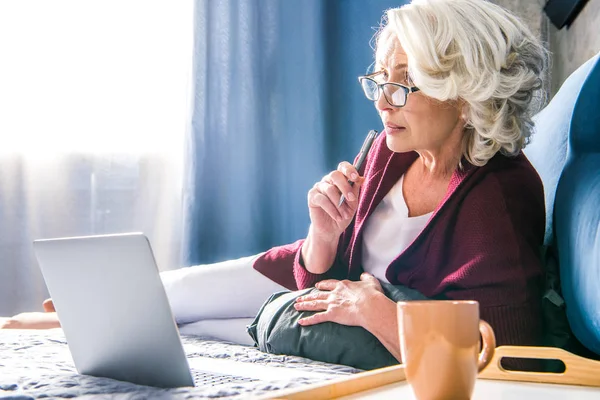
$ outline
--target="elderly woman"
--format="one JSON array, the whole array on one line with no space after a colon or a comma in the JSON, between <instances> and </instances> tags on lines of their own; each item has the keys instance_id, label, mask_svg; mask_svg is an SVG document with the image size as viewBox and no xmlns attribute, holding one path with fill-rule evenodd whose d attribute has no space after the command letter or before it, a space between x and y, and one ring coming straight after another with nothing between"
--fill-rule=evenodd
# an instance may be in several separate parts
<instances>
[{"instance_id":1,"label":"elderly woman","mask_svg":"<svg viewBox=\"0 0 600 400\"><path fill-rule=\"evenodd\" d=\"M215 265L182 269L161 274L178 322L204 321L204 328L210 335L231 339L231 324L219 334L210 324L226 317L238 322L240 332L270 293L282 288L299 289L315 286L321 291L298 300L296 309L318 311L298 322L304 326L330 321L344 325L361 326L373 334L396 358L400 360L395 303L384 295L379 281L408 286L434 299L474 299L480 303L481 317L494 327L498 344L536 345L542 331L540 306L543 269L537 254L543 240L545 222L543 188L538 175L521 151L533 131L531 118L546 64L546 51L521 21L502 8L482 0L415 0L411 4L386 12L387 22L377 35L374 71L359 79L366 96L373 101L385 128L374 144L363 167L358 171L347 161L314 185L307 195L311 224L307 238L290 245L275 248L257 256ZM338 207L342 194L347 200ZM242 337L237 342L250 342Z\"/></svg>"}]
</instances>

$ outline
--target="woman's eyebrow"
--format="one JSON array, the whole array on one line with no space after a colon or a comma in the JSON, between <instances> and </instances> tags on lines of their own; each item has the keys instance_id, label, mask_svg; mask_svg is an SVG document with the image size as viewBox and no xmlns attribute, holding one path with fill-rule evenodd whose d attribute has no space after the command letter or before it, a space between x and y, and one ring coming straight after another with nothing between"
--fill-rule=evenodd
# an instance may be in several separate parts
<instances>
[{"instance_id":1,"label":"woman's eyebrow","mask_svg":"<svg viewBox=\"0 0 600 400\"><path fill-rule=\"evenodd\" d=\"M405 63L399 63L395 65L394 69L397 70L407 69L408 65ZM384 61L383 61L375 63L379 66L381 70L387 69L388 64Z\"/></svg>"}]
</instances>

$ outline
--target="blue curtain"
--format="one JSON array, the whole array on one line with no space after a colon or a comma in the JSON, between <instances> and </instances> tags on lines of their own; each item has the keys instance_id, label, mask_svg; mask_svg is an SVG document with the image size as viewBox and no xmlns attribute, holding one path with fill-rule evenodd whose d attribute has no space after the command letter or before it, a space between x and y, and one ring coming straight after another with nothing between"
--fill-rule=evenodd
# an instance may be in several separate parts
<instances>
[{"instance_id":1,"label":"blue curtain","mask_svg":"<svg viewBox=\"0 0 600 400\"><path fill-rule=\"evenodd\" d=\"M197 0L195 12L194 86L192 123L187 142L186 179L184 186L184 235L183 265L206 263L252 254L305 237L309 224L306 196L313 184L344 160L352 161L369 129L381 129L381 123L372 103L365 99L356 78L365 72L373 60L372 38L386 8L401 6L401 1L375 0Z\"/></svg>"}]
</instances>

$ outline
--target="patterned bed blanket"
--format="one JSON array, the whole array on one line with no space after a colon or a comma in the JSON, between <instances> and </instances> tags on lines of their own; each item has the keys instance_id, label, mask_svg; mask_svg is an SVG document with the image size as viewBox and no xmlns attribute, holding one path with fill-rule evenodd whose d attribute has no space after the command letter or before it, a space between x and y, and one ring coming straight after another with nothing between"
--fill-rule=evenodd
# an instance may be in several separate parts
<instances>
[{"instance_id":1,"label":"patterned bed blanket","mask_svg":"<svg viewBox=\"0 0 600 400\"><path fill-rule=\"evenodd\" d=\"M299 357L265 354L255 348L191 336L182 336L183 345L188 358L201 357L208 357L234 360L246 363L255 363L284 368L296 368L318 374L322 379L315 376L285 381L233 383L212 387L190 387L174 389L160 389L123 382L110 379L79 375L74 366L64 335L60 329L41 331L5 330L0 331L0 399L12 399L19 400L45 398L77 398L81 399L104 398L113 398L125 400L155 398L182 399L211 398L245 398L265 395L275 390L296 387L359 372L359 370L350 367L323 363Z\"/></svg>"}]
</instances>

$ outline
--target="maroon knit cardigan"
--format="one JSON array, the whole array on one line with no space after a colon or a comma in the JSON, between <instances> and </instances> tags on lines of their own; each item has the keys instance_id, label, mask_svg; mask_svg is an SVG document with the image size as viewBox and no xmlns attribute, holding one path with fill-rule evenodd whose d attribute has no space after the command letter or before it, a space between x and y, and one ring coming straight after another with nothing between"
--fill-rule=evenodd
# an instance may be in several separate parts
<instances>
[{"instance_id":1,"label":"maroon knit cardigan","mask_svg":"<svg viewBox=\"0 0 600 400\"><path fill-rule=\"evenodd\" d=\"M539 255L544 235L545 220L543 188L540 177L522 153L515 157L496 155L484 167L476 167L463 160L463 168L454 172L443 200L437 207L425 228L409 247L392 261L385 274L390 283L408 286L431 298L440 299L466 299L479 301L481 318L490 323L494 329L498 344L531 345L539 344L542 330L541 298L543 270ZM366 179L361 189L357 213L353 221L340 237L336 260L330 270L320 275L310 273L303 267L300 250L304 240L271 249L255 261L254 268L266 276L291 290L307 288L319 281L327 278L358 280L362 270L361 261L362 243L365 221L401 176L418 157L416 153L395 153L388 149L383 133L372 147L363 172Z\"/></svg>"}]
</instances>

